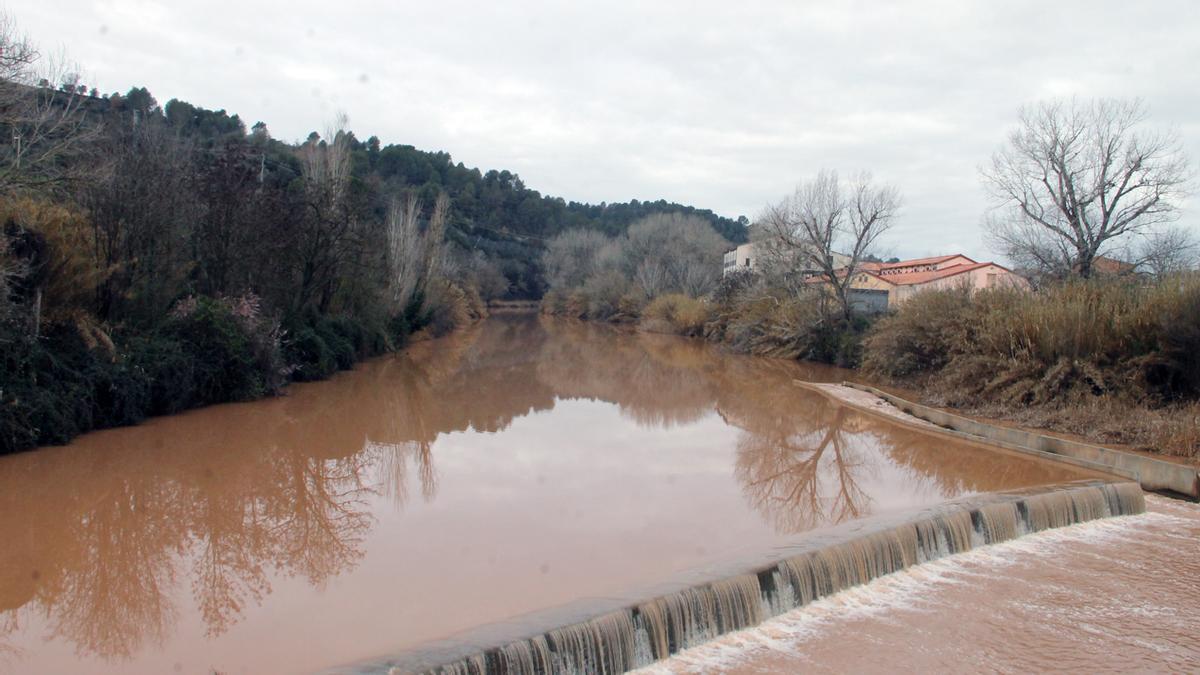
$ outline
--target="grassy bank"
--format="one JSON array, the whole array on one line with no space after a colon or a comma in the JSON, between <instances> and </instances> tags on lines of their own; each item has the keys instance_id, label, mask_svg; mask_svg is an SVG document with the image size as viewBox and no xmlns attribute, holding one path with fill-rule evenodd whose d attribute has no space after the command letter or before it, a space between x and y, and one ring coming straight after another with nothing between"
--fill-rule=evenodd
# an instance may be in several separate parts
<instances>
[{"instance_id":1,"label":"grassy bank","mask_svg":"<svg viewBox=\"0 0 1200 675\"><path fill-rule=\"evenodd\" d=\"M863 369L875 376L922 392L925 402L1029 425L1080 434L1101 441L1124 443L1169 454L1194 457L1200 452L1200 324L1200 280L1192 274L1149 285L1126 280L1075 281L1029 293L1002 291L936 291L918 295L898 312L879 321L864 341Z\"/></svg>"},{"instance_id":2,"label":"grassy bank","mask_svg":"<svg viewBox=\"0 0 1200 675\"><path fill-rule=\"evenodd\" d=\"M724 345L737 352L771 357L807 360L853 368L860 364L862 340L871 326L870 318L858 317L848 322L841 317L831 298L811 288L791 289L772 287L754 274L732 274L721 279L711 292L699 298L676 292L652 297L629 284L616 287L619 292L611 292L605 286L587 285L564 292L550 290L542 300L542 313L571 318L635 324L642 330L702 338Z\"/></svg>"}]
</instances>

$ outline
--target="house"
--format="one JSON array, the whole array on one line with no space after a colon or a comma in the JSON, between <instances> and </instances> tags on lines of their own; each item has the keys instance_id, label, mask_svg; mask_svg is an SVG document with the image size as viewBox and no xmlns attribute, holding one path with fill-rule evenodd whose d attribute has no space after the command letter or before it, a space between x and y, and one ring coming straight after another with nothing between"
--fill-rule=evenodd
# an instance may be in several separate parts
<instances>
[{"instance_id":1,"label":"house","mask_svg":"<svg viewBox=\"0 0 1200 675\"><path fill-rule=\"evenodd\" d=\"M760 265L763 254L762 247L753 243L742 244L736 248L725 253L723 263L723 275L727 276L739 268L743 269L756 270ZM833 251L832 256L835 267L843 267L849 264L850 257ZM802 274L811 273L815 270L804 269L802 265L797 265L795 271Z\"/></svg>"},{"instance_id":2,"label":"house","mask_svg":"<svg viewBox=\"0 0 1200 675\"><path fill-rule=\"evenodd\" d=\"M1093 258L1091 265L1091 271L1094 276L1127 276L1136 273L1136 267L1134 264L1104 255L1099 255ZM1078 264L1075 271L1078 272Z\"/></svg>"},{"instance_id":3,"label":"house","mask_svg":"<svg viewBox=\"0 0 1200 675\"><path fill-rule=\"evenodd\" d=\"M856 273L850 288L876 292L886 291L888 295L888 308L895 308L923 290L959 288L964 287L974 289L1009 288L1030 289L1029 282L1002 265L991 262L977 262L961 254L903 261L895 263L864 263Z\"/></svg>"},{"instance_id":4,"label":"house","mask_svg":"<svg viewBox=\"0 0 1200 675\"><path fill-rule=\"evenodd\" d=\"M936 271L954 266L977 263L977 262L962 254L949 255L908 260L891 263L877 263L865 262L860 264L860 269L877 272L882 276L887 276Z\"/></svg>"},{"instance_id":5,"label":"house","mask_svg":"<svg viewBox=\"0 0 1200 675\"><path fill-rule=\"evenodd\" d=\"M754 243L747 243L739 246L735 249L729 251L724 254L723 276L727 276L739 268L743 268L753 270L757 258L754 253Z\"/></svg>"},{"instance_id":6,"label":"house","mask_svg":"<svg viewBox=\"0 0 1200 675\"><path fill-rule=\"evenodd\" d=\"M872 314L896 308L923 290L966 287L974 289L1003 288L1016 288L1027 290L1031 287L1027 280L1003 266L993 262L978 262L962 254L946 255L890 262L860 262L850 285L848 299L857 312ZM724 254L724 272L726 276L739 269L756 270L761 264L761 255L755 251L755 243L748 243ZM808 283L819 284L827 282L814 270L802 269L798 265L796 270ZM849 257L838 253L834 253L835 264L844 270L850 263Z\"/></svg>"}]
</instances>

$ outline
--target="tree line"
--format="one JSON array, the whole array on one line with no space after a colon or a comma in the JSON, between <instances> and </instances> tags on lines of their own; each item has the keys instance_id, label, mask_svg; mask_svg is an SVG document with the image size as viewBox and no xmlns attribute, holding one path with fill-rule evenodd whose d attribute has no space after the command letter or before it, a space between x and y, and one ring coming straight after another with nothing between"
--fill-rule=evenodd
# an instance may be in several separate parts
<instances>
[{"instance_id":1,"label":"tree line","mask_svg":"<svg viewBox=\"0 0 1200 675\"><path fill-rule=\"evenodd\" d=\"M398 348L414 333L438 335L482 317L487 299L540 297L546 287L542 253L556 233L579 228L614 236L647 214L681 211L738 240L746 240L746 222L666 201L591 205L541 195L510 171L470 169L447 154L359 139L342 116L300 142L277 140L263 121L248 126L238 115L173 99L162 104L143 86L103 96L67 68L47 61L8 16L0 17L0 347L0 452L59 442L92 428L132 423L148 416L221 401L249 399L276 391L290 380L320 379L365 357Z\"/></svg>"}]
</instances>

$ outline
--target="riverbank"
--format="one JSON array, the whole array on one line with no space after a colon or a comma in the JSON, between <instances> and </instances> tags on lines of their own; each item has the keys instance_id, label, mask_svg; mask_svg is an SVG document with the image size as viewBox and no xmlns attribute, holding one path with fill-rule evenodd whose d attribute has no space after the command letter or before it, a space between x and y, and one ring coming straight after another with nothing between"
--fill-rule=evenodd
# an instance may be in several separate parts
<instances>
[{"instance_id":1,"label":"riverbank","mask_svg":"<svg viewBox=\"0 0 1200 675\"><path fill-rule=\"evenodd\" d=\"M1200 477L1194 464L1177 458L1173 461L1125 450L1119 450L1055 436L1050 436L1010 426L996 425L921 405L868 385L853 383L834 384L796 381L797 386L820 393L834 400L878 416L927 432L961 440L972 440L1006 449L1092 469L1120 478L1137 480L1144 490L1170 494L1195 501L1200 498Z\"/></svg>"},{"instance_id":2,"label":"riverbank","mask_svg":"<svg viewBox=\"0 0 1200 675\"><path fill-rule=\"evenodd\" d=\"M1154 283L1138 279L1098 279L1065 283L1035 291L951 289L921 293L887 315L844 320L823 305L821 296L806 288L798 294L765 286L763 280L744 274L726 278L715 290L699 299L673 293L650 300L625 299L618 314L595 313L586 289L547 294L542 311L558 316L629 323L644 330L704 338L738 352L792 359L810 360L858 369L870 383L915 392L919 403L1052 432L1077 435L1093 443L1111 444L1196 461L1200 456L1200 362L1193 356L1200 351L1200 277L1185 274Z\"/></svg>"},{"instance_id":3,"label":"riverbank","mask_svg":"<svg viewBox=\"0 0 1200 675\"><path fill-rule=\"evenodd\" d=\"M51 326L41 337L0 325L0 455L65 443L89 431L137 424L146 419L220 403L250 401L281 394L290 383L323 380L366 359L403 348L407 343L443 335L483 319L487 313L476 294L460 291L461 299L397 321L365 320L347 315L300 314L282 321L265 312L256 296L229 298L190 297L176 304L164 321L154 327L108 329L86 319Z\"/></svg>"}]
</instances>

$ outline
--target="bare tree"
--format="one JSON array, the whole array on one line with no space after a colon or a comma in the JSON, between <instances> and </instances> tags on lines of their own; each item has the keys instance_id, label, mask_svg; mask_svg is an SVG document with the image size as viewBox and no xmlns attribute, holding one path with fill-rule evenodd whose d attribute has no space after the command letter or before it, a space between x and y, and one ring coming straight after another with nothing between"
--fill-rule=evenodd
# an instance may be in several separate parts
<instances>
[{"instance_id":1,"label":"bare tree","mask_svg":"<svg viewBox=\"0 0 1200 675\"><path fill-rule=\"evenodd\" d=\"M443 246L445 222L449 207L449 200L445 193L439 195L427 224L423 231L421 227L422 203L415 193L409 193L401 200L393 200L387 217L386 228L388 243L388 290L392 311L396 313L404 311L413 301L424 297L429 282L438 270Z\"/></svg>"},{"instance_id":2,"label":"bare tree","mask_svg":"<svg viewBox=\"0 0 1200 675\"><path fill-rule=\"evenodd\" d=\"M891 228L901 203L899 191L892 185L873 185L869 172L860 172L848 181L843 181L835 171L821 170L814 179L801 183L791 195L766 209L758 223L759 240L756 245L760 259L770 268L786 270L785 275L793 279L816 278L830 289L845 319L851 318L850 288L856 274L882 234Z\"/></svg>"},{"instance_id":3,"label":"bare tree","mask_svg":"<svg viewBox=\"0 0 1200 675\"><path fill-rule=\"evenodd\" d=\"M99 317L110 320L127 318L132 314L146 317L161 315L176 298L188 271L189 237L201 215L194 188L196 149L191 141L170 130L157 115L146 117L136 125L109 125L97 147L111 167L84 184L77 197L88 212L97 267L106 272L96 291L96 306Z\"/></svg>"},{"instance_id":4,"label":"bare tree","mask_svg":"<svg viewBox=\"0 0 1200 675\"><path fill-rule=\"evenodd\" d=\"M1133 265L1135 270L1152 276L1160 280L1170 275L1194 269L1200 261L1200 241L1191 230L1181 227L1171 227L1154 230L1141 237L1138 241L1124 257Z\"/></svg>"},{"instance_id":5,"label":"bare tree","mask_svg":"<svg viewBox=\"0 0 1200 675\"><path fill-rule=\"evenodd\" d=\"M12 297L12 287L28 273L28 265L11 253L11 244L8 234L0 228L0 322L4 322L11 317L15 309L15 304Z\"/></svg>"},{"instance_id":6,"label":"bare tree","mask_svg":"<svg viewBox=\"0 0 1200 675\"><path fill-rule=\"evenodd\" d=\"M730 245L704 218L672 212L647 216L630 225L625 236L619 240L618 266L627 277L635 280L646 295L651 297L668 292L677 292L696 297L706 294L714 288L721 275L721 254Z\"/></svg>"},{"instance_id":7,"label":"bare tree","mask_svg":"<svg viewBox=\"0 0 1200 675\"><path fill-rule=\"evenodd\" d=\"M546 278L551 288L562 290L580 287L596 270L602 250L609 244L609 240L602 234L593 230L579 228L564 231L548 242L543 258Z\"/></svg>"},{"instance_id":8,"label":"bare tree","mask_svg":"<svg viewBox=\"0 0 1200 675\"><path fill-rule=\"evenodd\" d=\"M990 166L981 171L997 205L985 223L991 244L1019 265L1061 276L1073 274L1089 278L1096 258L1128 236L1146 233L1177 216L1178 202L1187 193L1189 172L1177 133L1141 129L1147 113L1139 100L1100 99L1092 101L1051 101L1021 108L1018 127L1010 136L1008 144L994 154Z\"/></svg>"},{"instance_id":9,"label":"bare tree","mask_svg":"<svg viewBox=\"0 0 1200 675\"><path fill-rule=\"evenodd\" d=\"M349 203L350 165L350 136L345 115L340 113L322 141L315 133L296 151L301 164L304 188L305 215L298 251L301 278L297 305L303 306L315 300L323 311L327 308L336 289L339 275L354 247L357 221Z\"/></svg>"},{"instance_id":10,"label":"bare tree","mask_svg":"<svg viewBox=\"0 0 1200 675\"><path fill-rule=\"evenodd\" d=\"M52 189L60 186L86 167L84 162L73 161L96 131L86 125L83 107L87 95L78 75L62 63L44 60L28 38L19 33L10 15L0 12L0 182L0 194L29 188Z\"/></svg>"}]
</instances>

